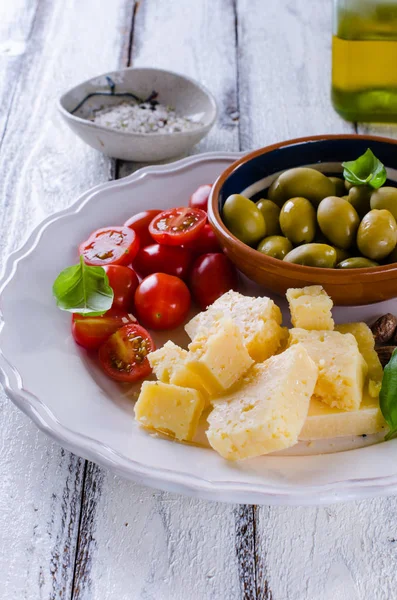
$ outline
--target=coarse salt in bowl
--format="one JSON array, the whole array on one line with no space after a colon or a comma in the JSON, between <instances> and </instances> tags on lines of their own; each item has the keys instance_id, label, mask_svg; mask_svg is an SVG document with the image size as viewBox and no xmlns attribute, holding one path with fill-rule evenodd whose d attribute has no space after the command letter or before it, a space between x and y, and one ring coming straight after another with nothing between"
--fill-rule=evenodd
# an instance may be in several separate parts
<instances>
[{"instance_id":1,"label":"coarse salt in bowl","mask_svg":"<svg viewBox=\"0 0 397 600\"><path fill-rule=\"evenodd\" d=\"M183 155L206 135L215 122L217 112L216 103L212 95L203 86L189 78L167 71L149 68L131 68L104 74L86 81L68 91L59 100L58 107L62 117L73 131L89 145L111 157L127 160L154 162ZM145 108L140 108L137 103L132 109L133 99L127 96L103 95L94 95L82 102L89 95L99 91L110 94L110 82L114 83L116 93L132 93L141 99L149 101L144 102ZM147 111L153 114L148 117L139 114ZM155 99L152 95L153 91L158 92Z\"/></svg>"}]
</instances>

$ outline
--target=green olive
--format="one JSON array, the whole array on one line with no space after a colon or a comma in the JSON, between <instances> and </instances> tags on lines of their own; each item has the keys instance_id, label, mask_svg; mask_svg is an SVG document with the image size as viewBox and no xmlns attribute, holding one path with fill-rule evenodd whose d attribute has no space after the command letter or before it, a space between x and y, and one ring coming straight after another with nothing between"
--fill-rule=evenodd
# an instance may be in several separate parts
<instances>
[{"instance_id":1,"label":"green olive","mask_svg":"<svg viewBox=\"0 0 397 600\"><path fill-rule=\"evenodd\" d=\"M370 203L371 193L372 189L368 186L363 185L361 186L352 186L349 191L347 198L350 204L354 207L358 214L362 218L371 208Z\"/></svg>"},{"instance_id":2,"label":"green olive","mask_svg":"<svg viewBox=\"0 0 397 600\"><path fill-rule=\"evenodd\" d=\"M295 248L285 256L284 261L302 265L327 268L333 268L336 263L336 252L334 248L326 244L308 243Z\"/></svg>"},{"instance_id":3,"label":"green olive","mask_svg":"<svg viewBox=\"0 0 397 600\"><path fill-rule=\"evenodd\" d=\"M335 188L334 195L341 197L345 195L346 193L345 182L342 178L331 176L330 175L329 179L334 185Z\"/></svg>"},{"instance_id":4,"label":"green olive","mask_svg":"<svg viewBox=\"0 0 397 600\"><path fill-rule=\"evenodd\" d=\"M332 244L342 249L348 249L353 242L360 222L357 212L349 202L342 198L335 196L331 196L322 200L317 209L317 220L322 232Z\"/></svg>"},{"instance_id":5,"label":"green olive","mask_svg":"<svg viewBox=\"0 0 397 600\"><path fill-rule=\"evenodd\" d=\"M295 197L303 197L309 199L316 207L322 199L328 196L333 195L335 191L335 187L328 177L322 173L314 169L305 167L299 167L290 169L280 174L272 184L268 191L268 198L280 206L289 199Z\"/></svg>"},{"instance_id":6,"label":"green olive","mask_svg":"<svg viewBox=\"0 0 397 600\"><path fill-rule=\"evenodd\" d=\"M278 259L283 260L286 255L293 249L291 242L285 237L277 235L273 235L265 238L258 244L257 250L264 254Z\"/></svg>"},{"instance_id":7,"label":"green olive","mask_svg":"<svg viewBox=\"0 0 397 600\"><path fill-rule=\"evenodd\" d=\"M373 260L381 260L394 250L397 240L397 226L396 221L393 216L389 211L384 209L380 210L374 209L367 213L363 218L358 229L357 236L357 246L362 255Z\"/></svg>"},{"instance_id":8,"label":"green olive","mask_svg":"<svg viewBox=\"0 0 397 600\"><path fill-rule=\"evenodd\" d=\"M368 268L378 266L378 263L367 258L363 257L351 257L341 261L337 264L337 268L342 269Z\"/></svg>"},{"instance_id":9,"label":"green olive","mask_svg":"<svg viewBox=\"0 0 397 600\"><path fill-rule=\"evenodd\" d=\"M344 182L345 188L348 192L353 186L354 185L346 180Z\"/></svg>"},{"instance_id":10,"label":"green olive","mask_svg":"<svg viewBox=\"0 0 397 600\"><path fill-rule=\"evenodd\" d=\"M313 241L316 231L316 215L315 210L311 203L306 198L300 197L296 197L286 201L281 210L280 215L280 224L283 234L294 244L308 243Z\"/></svg>"},{"instance_id":11,"label":"green olive","mask_svg":"<svg viewBox=\"0 0 397 600\"><path fill-rule=\"evenodd\" d=\"M223 208L223 219L225 224L233 235L246 244L251 245L257 244L266 234L266 227L264 218L261 212L251 200L239 194L233 194L228 197Z\"/></svg>"},{"instance_id":12,"label":"green olive","mask_svg":"<svg viewBox=\"0 0 397 600\"><path fill-rule=\"evenodd\" d=\"M371 195L370 201L370 205L371 209L386 209L391 212L391 213L397 222L397 188L385 186L373 191Z\"/></svg>"},{"instance_id":13,"label":"green olive","mask_svg":"<svg viewBox=\"0 0 397 600\"><path fill-rule=\"evenodd\" d=\"M281 233L279 222L280 208L275 203L270 200L264 199L260 199L256 204L257 207L261 212L264 218L266 226L266 235L269 236L277 235Z\"/></svg>"}]
</instances>

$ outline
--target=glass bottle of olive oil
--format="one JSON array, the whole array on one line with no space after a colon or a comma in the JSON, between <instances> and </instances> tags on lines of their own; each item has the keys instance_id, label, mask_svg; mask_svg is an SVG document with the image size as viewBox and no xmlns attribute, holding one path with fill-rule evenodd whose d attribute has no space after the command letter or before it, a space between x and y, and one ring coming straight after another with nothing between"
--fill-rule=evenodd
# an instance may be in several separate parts
<instances>
[{"instance_id":1,"label":"glass bottle of olive oil","mask_svg":"<svg viewBox=\"0 0 397 600\"><path fill-rule=\"evenodd\" d=\"M332 99L334 107L341 116L351 121L397 122L397 0L334 0L335 7L334 18L334 32L332 46Z\"/></svg>"}]
</instances>

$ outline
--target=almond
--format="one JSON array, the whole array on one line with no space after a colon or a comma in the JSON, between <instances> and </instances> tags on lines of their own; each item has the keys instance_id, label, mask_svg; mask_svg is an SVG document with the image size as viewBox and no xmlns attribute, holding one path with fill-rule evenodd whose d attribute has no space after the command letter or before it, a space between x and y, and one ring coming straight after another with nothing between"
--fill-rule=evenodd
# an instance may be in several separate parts
<instances>
[{"instance_id":1,"label":"almond","mask_svg":"<svg viewBox=\"0 0 397 600\"><path fill-rule=\"evenodd\" d=\"M375 344L382 344L387 342L391 340L396 332L397 324L397 319L392 313L387 313L375 321L371 328L373 334L375 339Z\"/></svg>"}]
</instances>

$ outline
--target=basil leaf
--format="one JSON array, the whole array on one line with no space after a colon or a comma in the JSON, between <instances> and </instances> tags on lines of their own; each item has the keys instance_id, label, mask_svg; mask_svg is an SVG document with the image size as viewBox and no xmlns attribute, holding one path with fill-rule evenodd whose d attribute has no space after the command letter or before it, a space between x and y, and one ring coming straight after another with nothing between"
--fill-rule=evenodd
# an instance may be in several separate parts
<instances>
[{"instance_id":1,"label":"basil leaf","mask_svg":"<svg viewBox=\"0 0 397 600\"><path fill-rule=\"evenodd\" d=\"M344 168L343 175L346 180L354 185L368 185L376 189L382 186L385 182L387 178L386 170L383 164L380 160L376 158L372 151L368 148L364 154L354 161L343 162L342 165Z\"/></svg>"},{"instance_id":2,"label":"basil leaf","mask_svg":"<svg viewBox=\"0 0 397 600\"><path fill-rule=\"evenodd\" d=\"M385 366L381 390L379 396L381 412L390 429L389 433L385 436L385 440L389 440L397 437L397 350L394 351L388 364Z\"/></svg>"},{"instance_id":3,"label":"basil leaf","mask_svg":"<svg viewBox=\"0 0 397 600\"><path fill-rule=\"evenodd\" d=\"M97 266L90 266L85 264L82 255L79 264L64 269L58 276L53 285L53 294L56 299L57 305L60 309L89 316L99 316L103 314L112 307L113 299L113 291L109 284L109 281L104 269Z\"/></svg>"}]
</instances>

